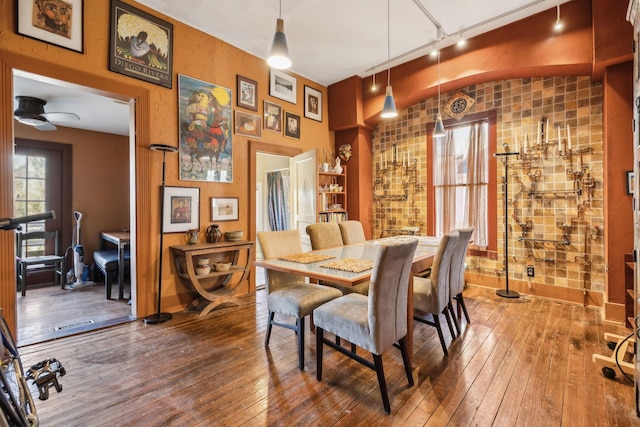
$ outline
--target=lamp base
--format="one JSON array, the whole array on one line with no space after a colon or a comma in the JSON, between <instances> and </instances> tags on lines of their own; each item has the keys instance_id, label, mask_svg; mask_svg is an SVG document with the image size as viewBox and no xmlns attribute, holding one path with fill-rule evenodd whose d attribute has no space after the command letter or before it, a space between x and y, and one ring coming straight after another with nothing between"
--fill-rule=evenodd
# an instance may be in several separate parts
<instances>
[{"instance_id":1,"label":"lamp base","mask_svg":"<svg viewBox=\"0 0 640 427\"><path fill-rule=\"evenodd\" d=\"M165 322L171 319L173 314L169 313L159 312L161 313L156 313L148 316L144 318L144 323L147 324L156 324Z\"/></svg>"},{"instance_id":2,"label":"lamp base","mask_svg":"<svg viewBox=\"0 0 640 427\"><path fill-rule=\"evenodd\" d=\"M496 293L497 295L506 298L519 298L519 293L515 291L513 291L506 289L500 289L502 290L497 290Z\"/></svg>"}]
</instances>

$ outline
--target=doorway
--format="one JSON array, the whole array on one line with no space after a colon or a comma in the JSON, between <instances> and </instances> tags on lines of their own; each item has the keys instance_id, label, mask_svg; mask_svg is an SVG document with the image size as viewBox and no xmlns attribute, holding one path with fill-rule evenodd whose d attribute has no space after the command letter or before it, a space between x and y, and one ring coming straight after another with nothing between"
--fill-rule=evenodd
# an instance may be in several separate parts
<instances>
[{"instance_id":1,"label":"doorway","mask_svg":"<svg viewBox=\"0 0 640 427\"><path fill-rule=\"evenodd\" d=\"M104 245L100 238L100 231L130 229L131 218L136 216L130 206L131 179L129 164L131 160L130 133L130 104L117 99L91 93L91 88L79 86L14 69L13 84L13 96L36 96L46 101L45 113L80 109L79 116L92 116L87 110L100 104L108 108L100 116L113 115L125 125L107 129L93 128L91 123L59 122L51 121L58 129L47 131L15 122L14 139L16 143L16 155L22 155L21 142L25 137L43 147L65 146L73 154L63 166L63 172L72 176L73 186L61 192L64 196L60 200L47 202L47 209L56 211L56 223L46 223L47 229L54 227L61 235L61 248L67 255L67 268L72 275L74 262L73 244L80 238L85 249L85 265L92 266L92 253ZM106 299L103 279L93 275L81 287L39 286L29 286L25 297L18 295L16 301L18 345L26 345L132 320L132 307L127 300ZM74 211L81 212L83 217L81 235L73 219ZM133 291L135 280L130 280L125 286L127 298ZM77 105L62 105L69 99L74 99ZM130 252L136 254L133 245Z\"/></svg>"}]
</instances>

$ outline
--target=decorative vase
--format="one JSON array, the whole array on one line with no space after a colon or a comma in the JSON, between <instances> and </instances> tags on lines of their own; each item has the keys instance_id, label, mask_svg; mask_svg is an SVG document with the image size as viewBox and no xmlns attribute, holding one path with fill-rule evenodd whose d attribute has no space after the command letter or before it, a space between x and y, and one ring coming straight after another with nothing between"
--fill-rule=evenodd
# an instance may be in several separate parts
<instances>
[{"instance_id":1,"label":"decorative vase","mask_svg":"<svg viewBox=\"0 0 640 427\"><path fill-rule=\"evenodd\" d=\"M340 164L340 157L336 157L335 161L335 165L333 169L333 172L339 174L341 174L343 170L342 166Z\"/></svg>"},{"instance_id":2,"label":"decorative vase","mask_svg":"<svg viewBox=\"0 0 640 427\"><path fill-rule=\"evenodd\" d=\"M208 258L199 258L197 261L195 268L196 275L205 275L210 273L211 269Z\"/></svg>"},{"instance_id":3,"label":"decorative vase","mask_svg":"<svg viewBox=\"0 0 640 427\"><path fill-rule=\"evenodd\" d=\"M326 173L329 172L330 164L326 162L324 162L323 164L322 162L321 168L322 172Z\"/></svg>"},{"instance_id":4,"label":"decorative vase","mask_svg":"<svg viewBox=\"0 0 640 427\"><path fill-rule=\"evenodd\" d=\"M187 232L188 238L188 243L191 244L197 244L198 242L198 230L190 230Z\"/></svg>"},{"instance_id":5,"label":"decorative vase","mask_svg":"<svg viewBox=\"0 0 640 427\"><path fill-rule=\"evenodd\" d=\"M206 239L208 243L216 243L222 240L222 233L217 224L213 224L206 228Z\"/></svg>"}]
</instances>

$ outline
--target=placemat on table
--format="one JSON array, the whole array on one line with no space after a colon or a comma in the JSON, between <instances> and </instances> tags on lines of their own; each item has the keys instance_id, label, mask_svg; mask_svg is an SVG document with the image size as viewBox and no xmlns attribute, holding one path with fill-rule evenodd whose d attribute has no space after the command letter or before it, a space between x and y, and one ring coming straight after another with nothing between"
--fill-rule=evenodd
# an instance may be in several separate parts
<instances>
[{"instance_id":1,"label":"placemat on table","mask_svg":"<svg viewBox=\"0 0 640 427\"><path fill-rule=\"evenodd\" d=\"M300 253L296 254L293 254L279 257L280 260L282 260L299 263L306 264L325 260L335 258L335 257L331 255L310 253Z\"/></svg>"},{"instance_id":2,"label":"placemat on table","mask_svg":"<svg viewBox=\"0 0 640 427\"><path fill-rule=\"evenodd\" d=\"M334 261L322 264L320 264L320 267L324 267L334 269L355 273L359 273L373 268L373 261L369 260L358 259L348 258L343 259Z\"/></svg>"}]
</instances>

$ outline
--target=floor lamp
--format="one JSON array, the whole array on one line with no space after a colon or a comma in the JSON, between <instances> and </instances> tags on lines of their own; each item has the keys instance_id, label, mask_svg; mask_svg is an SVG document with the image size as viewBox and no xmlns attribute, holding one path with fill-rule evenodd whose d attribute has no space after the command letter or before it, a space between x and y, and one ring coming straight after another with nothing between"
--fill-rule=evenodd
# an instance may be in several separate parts
<instances>
[{"instance_id":1,"label":"floor lamp","mask_svg":"<svg viewBox=\"0 0 640 427\"><path fill-rule=\"evenodd\" d=\"M157 312L144 318L144 323L149 324L155 324L164 322L171 319L172 317L171 313L161 313L162 279L163 242L164 224L164 205L165 183L166 153L174 153L179 152L177 148L173 146L162 144L150 144L150 149L154 151L159 151L163 153L162 174L161 192L160 201L161 206L160 213L160 232L158 281Z\"/></svg>"},{"instance_id":2,"label":"floor lamp","mask_svg":"<svg viewBox=\"0 0 640 427\"><path fill-rule=\"evenodd\" d=\"M504 229L504 255L505 259L504 263L505 273L505 289L496 290L496 295L506 298L519 298L519 293L515 291L509 290L509 274L508 261L509 257L508 250L508 233L509 229L508 222L508 160L509 156L517 155L521 154L518 152L505 152L501 153L495 153L494 156L504 156L504 166L505 170L504 181Z\"/></svg>"}]
</instances>

